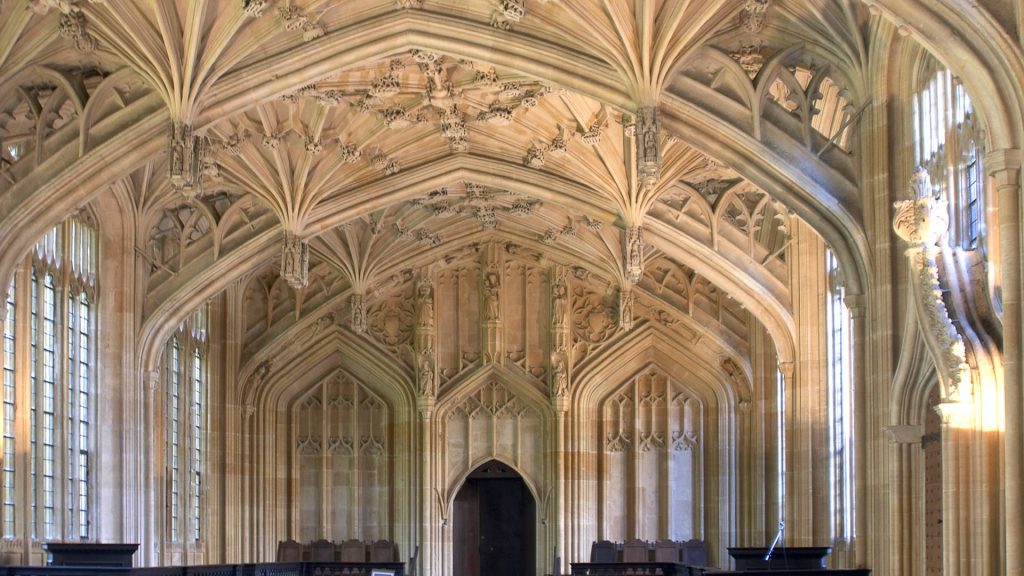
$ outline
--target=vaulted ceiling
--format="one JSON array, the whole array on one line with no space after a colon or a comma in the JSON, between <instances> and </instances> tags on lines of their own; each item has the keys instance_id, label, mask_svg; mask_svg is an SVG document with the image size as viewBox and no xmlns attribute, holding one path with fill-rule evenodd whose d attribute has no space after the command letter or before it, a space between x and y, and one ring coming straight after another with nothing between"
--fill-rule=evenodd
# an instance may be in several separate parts
<instances>
[{"instance_id":1,"label":"vaulted ceiling","mask_svg":"<svg viewBox=\"0 0 1024 576\"><path fill-rule=\"evenodd\" d=\"M764 324L785 358L793 336L787 251L794 224L805 221L835 247L856 280L863 237L856 177L855 118L865 96L866 40L872 18L858 1L678 0L196 0L165 2L58 0L4 0L0 9L0 236L12 248L0 256L0 279L48 226L106 193L117 198L118 214L138 228L135 250L146 264L143 338L156 343L196 305L235 282L255 277L269 287L284 277L299 291L317 285L325 300L349 292L371 294L400 271L442 259L474 243L497 242L553 261L576 264L610 284L663 295L667 314L694 315L687 294L703 283L725 296L719 305ZM742 350L745 331L708 312L719 327L706 328ZM262 342L298 320L268 321ZM287 270L308 245L309 268Z\"/></svg>"}]
</instances>

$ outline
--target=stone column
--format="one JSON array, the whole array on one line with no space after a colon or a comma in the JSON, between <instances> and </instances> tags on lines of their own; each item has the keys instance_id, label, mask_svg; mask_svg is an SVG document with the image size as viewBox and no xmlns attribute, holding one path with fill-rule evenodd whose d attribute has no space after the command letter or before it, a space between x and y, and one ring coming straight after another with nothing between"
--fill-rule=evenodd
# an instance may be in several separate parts
<instances>
[{"instance_id":1,"label":"stone column","mask_svg":"<svg viewBox=\"0 0 1024 576\"><path fill-rule=\"evenodd\" d=\"M867 297L862 294L847 294L844 302L850 313L851 320L853 371L851 382L853 386L854 406L854 487L853 510L844 510L845 514L854 513L854 529L856 537L850 541L853 548L855 566L863 567L867 565L868 532L867 517L867 510L873 508L874 500L873 495L886 489L884 478L867 474L872 431L868 426L868 410L872 410L876 407L868 401L867 356L866 335L867 331L866 312ZM872 486L868 486L869 477L873 479ZM847 551L847 566L849 563L849 551Z\"/></svg>"},{"instance_id":2,"label":"stone column","mask_svg":"<svg viewBox=\"0 0 1024 576\"><path fill-rule=\"evenodd\" d=\"M985 156L985 165L990 175L995 179L999 209L999 223L1000 265L1003 319L1004 434L1004 461L1003 482L1006 516L1004 529L1005 539L1005 574L1019 576L1024 573L1024 512L1024 444L1024 394L1022 390L1021 364L1022 358L1021 272L1020 183L1021 151L1016 149L994 151Z\"/></svg>"},{"instance_id":3,"label":"stone column","mask_svg":"<svg viewBox=\"0 0 1024 576\"><path fill-rule=\"evenodd\" d=\"M885 429L889 442L889 453L891 464L891 472L888 481L890 487L890 521L893 540L889 565L890 573L906 576L912 576L922 573L924 535L920 525L921 516L915 512L923 496L918 485L920 476L919 468L923 459L920 446L924 430L923 425L889 425Z\"/></svg>"},{"instance_id":4,"label":"stone column","mask_svg":"<svg viewBox=\"0 0 1024 576\"><path fill-rule=\"evenodd\" d=\"M936 408L942 420L943 512L943 574L977 574L972 563L971 547L974 516L972 512L969 499L972 491L970 472L970 437L973 426L973 409L969 403L955 402L941 402Z\"/></svg>"},{"instance_id":5,"label":"stone column","mask_svg":"<svg viewBox=\"0 0 1024 576\"><path fill-rule=\"evenodd\" d=\"M790 453L790 421L789 410L792 404L790 400L795 380L795 362L780 362L778 368L782 377L783 390L781 396L784 402L777 407L783 430L782 444L776 448L782 452L782 460L783 469L779 471L782 479L779 489L781 506L779 512L779 522L783 522L793 517L791 504L788 497L789 487L789 469L791 460Z\"/></svg>"},{"instance_id":6,"label":"stone column","mask_svg":"<svg viewBox=\"0 0 1024 576\"><path fill-rule=\"evenodd\" d=\"M145 538L143 545L143 558L146 565L157 566L162 563L162 534L160 520L163 516L163 502L159 495L163 494L163 487L160 481L163 476L162 459L157 456L162 454L157 445L163 434L154 434L148 443L144 441L142 448L149 456L145 459L148 470L145 485L146 496L144 504L150 513L146 515ZM144 393L145 397L145 422L151 430L162 430L162 413L158 399L160 391L160 371L152 370L145 373Z\"/></svg>"},{"instance_id":7,"label":"stone column","mask_svg":"<svg viewBox=\"0 0 1024 576\"><path fill-rule=\"evenodd\" d=\"M421 521L419 542L420 546L417 561L418 565L408 567L421 576L429 576L433 573L432 566L425 560L434 558L433 551L439 551L441 547L441 533L434 512L438 503L436 498L431 492L433 485L433 443L432 432L435 397L420 395L417 400L419 419L420 475L420 491ZM410 556L417 551L408 550Z\"/></svg>"}]
</instances>

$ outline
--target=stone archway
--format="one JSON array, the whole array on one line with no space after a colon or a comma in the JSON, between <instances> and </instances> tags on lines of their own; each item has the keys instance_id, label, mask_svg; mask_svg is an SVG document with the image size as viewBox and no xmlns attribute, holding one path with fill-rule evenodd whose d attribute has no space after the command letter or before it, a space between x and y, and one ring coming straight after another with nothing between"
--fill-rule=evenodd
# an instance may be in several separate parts
<instances>
[{"instance_id":1,"label":"stone archway","mask_svg":"<svg viewBox=\"0 0 1024 576\"><path fill-rule=\"evenodd\" d=\"M453 546L454 576L531 576L535 575L536 539L536 503L522 476L511 467L496 460L491 460L475 469L466 479L455 498L454 505Z\"/></svg>"}]
</instances>

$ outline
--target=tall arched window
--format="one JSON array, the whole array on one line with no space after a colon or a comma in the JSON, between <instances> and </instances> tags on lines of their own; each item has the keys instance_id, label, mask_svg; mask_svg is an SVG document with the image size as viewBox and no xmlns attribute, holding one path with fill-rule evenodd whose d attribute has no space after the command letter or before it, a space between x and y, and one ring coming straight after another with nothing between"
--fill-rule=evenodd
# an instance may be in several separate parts
<instances>
[{"instance_id":1,"label":"tall arched window","mask_svg":"<svg viewBox=\"0 0 1024 576\"><path fill-rule=\"evenodd\" d=\"M206 331L206 308L204 305L183 323L168 342L164 355L165 415L167 485L166 489L167 525L166 536L171 542L200 541L203 534L202 508L205 436L207 411L205 407L208 377Z\"/></svg>"},{"instance_id":2,"label":"tall arched window","mask_svg":"<svg viewBox=\"0 0 1024 576\"><path fill-rule=\"evenodd\" d=\"M832 536L835 541L851 541L854 535L853 437L852 392L852 317L844 302L845 293L837 260L831 250L826 250L825 263L828 286L825 302L828 380L827 393L830 452L830 504L833 519Z\"/></svg>"},{"instance_id":3,"label":"tall arched window","mask_svg":"<svg viewBox=\"0 0 1024 576\"><path fill-rule=\"evenodd\" d=\"M981 131L969 97L959 80L933 60L928 58L919 71L917 89L913 96L915 163L927 169L932 183L949 202L951 231L950 245L972 250L981 247L985 231Z\"/></svg>"},{"instance_id":4,"label":"tall arched window","mask_svg":"<svg viewBox=\"0 0 1024 576\"><path fill-rule=\"evenodd\" d=\"M97 267L98 238L95 227L82 215L68 219L43 235L17 272L7 289L3 341L3 464L0 476L3 492L3 533L5 538L78 540L91 538L91 471L93 409L91 399L95 370ZM24 503L28 513L18 513L17 508ZM25 494L15 493L23 486ZM14 322L20 317L28 322Z\"/></svg>"}]
</instances>

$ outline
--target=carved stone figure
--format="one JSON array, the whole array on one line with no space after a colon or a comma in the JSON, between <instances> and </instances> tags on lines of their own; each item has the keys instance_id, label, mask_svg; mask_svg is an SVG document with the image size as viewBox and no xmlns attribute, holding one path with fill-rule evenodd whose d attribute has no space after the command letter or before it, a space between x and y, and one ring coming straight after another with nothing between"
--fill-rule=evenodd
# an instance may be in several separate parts
<instances>
[{"instance_id":1,"label":"carved stone figure","mask_svg":"<svg viewBox=\"0 0 1024 576\"><path fill-rule=\"evenodd\" d=\"M419 367L418 371L419 387L419 392L422 397L433 398L436 396L436 385L434 377L433 364L431 360L431 351L425 351L419 355Z\"/></svg>"},{"instance_id":2,"label":"carved stone figure","mask_svg":"<svg viewBox=\"0 0 1024 576\"><path fill-rule=\"evenodd\" d=\"M634 311L635 297L629 288L620 288L619 315L620 313L619 322L622 329L628 331L632 329L634 324Z\"/></svg>"},{"instance_id":3,"label":"carved stone figure","mask_svg":"<svg viewBox=\"0 0 1024 576\"><path fill-rule=\"evenodd\" d=\"M486 307L486 314L485 318L489 321L496 321L500 320L499 292L500 292L500 275L497 271L492 269L485 274L484 281L484 287Z\"/></svg>"},{"instance_id":4,"label":"carved stone figure","mask_svg":"<svg viewBox=\"0 0 1024 576\"><path fill-rule=\"evenodd\" d=\"M181 192L190 198L197 196L201 193L203 163L206 147L206 139L194 136L190 125L180 122L175 122L170 126L168 149L169 180L174 189Z\"/></svg>"},{"instance_id":5,"label":"carved stone figure","mask_svg":"<svg viewBox=\"0 0 1024 576\"><path fill-rule=\"evenodd\" d=\"M653 186L660 177L661 152L659 135L660 125L657 108L653 107L643 107L638 110L636 122L636 147L637 171L643 186Z\"/></svg>"},{"instance_id":6,"label":"carved stone figure","mask_svg":"<svg viewBox=\"0 0 1024 576\"><path fill-rule=\"evenodd\" d=\"M294 289L304 288L308 282L309 244L294 233L286 231L282 250L280 274Z\"/></svg>"},{"instance_id":7,"label":"carved stone figure","mask_svg":"<svg viewBox=\"0 0 1024 576\"><path fill-rule=\"evenodd\" d=\"M552 326L558 328L565 327L567 319L568 307L568 291L564 276L564 269L559 268L555 273L552 285Z\"/></svg>"},{"instance_id":8,"label":"carved stone figure","mask_svg":"<svg viewBox=\"0 0 1024 576\"><path fill-rule=\"evenodd\" d=\"M568 394L568 377L564 359L561 354L557 354L552 355L551 376L552 393L555 398L565 398Z\"/></svg>"},{"instance_id":9,"label":"carved stone figure","mask_svg":"<svg viewBox=\"0 0 1024 576\"><path fill-rule=\"evenodd\" d=\"M642 278L644 269L644 251L643 226L628 226L626 233L626 263L626 274L628 279L631 283L636 284L640 282Z\"/></svg>"},{"instance_id":10,"label":"carved stone figure","mask_svg":"<svg viewBox=\"0 0 1024 576\"><path fill-rule=\"evenodd\" d=\"M417 350L422 351L432 350L434 343L434 299L433 288L429 276L424 274L419 280L417 286L417 302L416 339Z\"/></svg>"},{"instance_id":11,"label":"carved stone figure","mask_svg":"<svg viewBox=\"0 0 1024 576\"><path fill-rule=\"evenodd\" d=\"M366 332L367 326L367 320L364 302L364 295L360 293L355 293L351 295L351 329L358 334L362 334Z\"/></svg>"}]
</instances>

